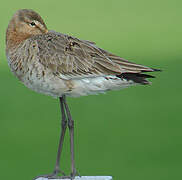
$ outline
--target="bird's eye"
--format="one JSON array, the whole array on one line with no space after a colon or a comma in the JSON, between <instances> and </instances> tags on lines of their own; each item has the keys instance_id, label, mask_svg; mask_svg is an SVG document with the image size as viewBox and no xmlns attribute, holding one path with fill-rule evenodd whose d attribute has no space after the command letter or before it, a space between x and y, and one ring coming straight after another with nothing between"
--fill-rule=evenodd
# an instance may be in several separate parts
<instances>
[{"instance_id":1,"label":"bird's eye","mask_svg":"<svg viewBox=\"0 0 182 180\"><path fill-rule=\"evenodd\" d=\"M30 25L30 26L35 27L36 26L35 22L31 22Z\"/></svg>"}]
</instances>

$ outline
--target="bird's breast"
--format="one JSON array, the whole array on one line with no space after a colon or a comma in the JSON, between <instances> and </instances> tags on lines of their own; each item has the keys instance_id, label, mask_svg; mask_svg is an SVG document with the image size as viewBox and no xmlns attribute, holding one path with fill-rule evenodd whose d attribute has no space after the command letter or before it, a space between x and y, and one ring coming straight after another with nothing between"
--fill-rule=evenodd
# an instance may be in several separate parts
<instances>
[{"instance_id":1,"label":"bird's breast","mask_svg":"<svg viewBox=\"0 0 182 180\"><path fill-rule=\"evenodd\" d=\"M56 76L48 69L40 63L36 57L28 58L27 56L21 55L22 56L12 55L10 56L7 54L8 63L13 74L27 87L39 93L44 93L42 94L50 95L55 97L59 97L66 92L69 92L72 88L72 84L68 81L66 81Z\"/></svg>"}]
</instances>

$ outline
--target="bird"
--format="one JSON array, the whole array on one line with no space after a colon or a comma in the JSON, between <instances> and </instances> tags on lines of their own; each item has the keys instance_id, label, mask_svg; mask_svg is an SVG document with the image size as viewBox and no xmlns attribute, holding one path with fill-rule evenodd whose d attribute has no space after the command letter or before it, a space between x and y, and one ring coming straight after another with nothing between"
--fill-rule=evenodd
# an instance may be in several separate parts
<instances>
[{"instance_id":1,"label":"bird","mask_svg":"<svg viewBox=\"0 0 182 180\"><path fill-rule=\"evenodd\" d=\"M29 9L20 9L13 15L8 25L6 32L6 54L9 67L15 76L27 87L34 91L58 98L59 100L62 119L61 124L61 133L58 148L56 163L53 173L39 176L40 177L45 177L49 179L54 178L66 178L74 179L76 175L79 175L75 167L74 150L74 121L65 97L77 97L103 93L112 90L120 90L120 89L135 85L146 85L150 84L147 78L155 78L151 75L145 73L150 72L159 71L161 70L130 62L99 47L93 41L84 40L48 29L41 16L33 10ZM67 127L69 130L70 137L71 167L71 172L67 177L60 167L60 161L65 134ZM62 176L58 175L62 172Z\"/></svg>"}]
</instances>

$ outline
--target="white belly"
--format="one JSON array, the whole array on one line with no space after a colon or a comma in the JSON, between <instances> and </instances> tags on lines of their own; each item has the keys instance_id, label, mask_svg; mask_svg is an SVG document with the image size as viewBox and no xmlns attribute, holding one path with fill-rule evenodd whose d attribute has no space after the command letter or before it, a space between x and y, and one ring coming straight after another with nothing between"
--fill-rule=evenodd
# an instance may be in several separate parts
<instances>
[{"instance_id":1,"label":"white belly","mask_svg":"<svg viewBox=\"0 0 182 180\"><path fill-rule=\"evenodd\" d=\"M107 76L105 77L85 78L84 79L74 80L73 79L74 85L75 88L70 92L66 94L74 97L79 96L84 96L88 95L93 94L103 93L110 90L116 90L128 87L135 84L133 81L121 80L121 79L114 76Z\"/></svg>"},{"instance_id":2,"label":"white belly","mask_svg":"<svg viewBox=\"0 0 182 180\"><path fill-rule=\"evenodd\" d=\"M43 78L31 77L33 78L27 81L27 77L24 81L24 84L29 88L37 92L41 93L55 97L59 97L65 94L65 95L73 97L85 96L93 94L96 94L103 93L110 90L116 90L128 87L132 85L134 85L133 81L122 80L113 76L103 77L88 78L71 80L65 80L58 78L54 76L50 76L47 78Z\"/></svg>"}]
</instances>

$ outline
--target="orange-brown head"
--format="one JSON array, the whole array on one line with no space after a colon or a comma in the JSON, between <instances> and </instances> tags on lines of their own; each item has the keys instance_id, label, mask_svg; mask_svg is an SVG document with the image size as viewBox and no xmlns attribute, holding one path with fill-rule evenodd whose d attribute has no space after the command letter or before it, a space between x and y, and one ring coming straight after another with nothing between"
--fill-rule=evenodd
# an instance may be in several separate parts
<instances>
[{"instance_id":1,"label":"orange-brown head","mask_svg":"<svg viewBox=\"0 0 182 180\"><path fill-rule=\"evenodd\" d=\"M6 42L7 48L15 46L28 38L35 35L47 33L48 31L48 30L43 20L39 14L32 10L28 9L20 9L22 10L18 10L13 16L9 23L6 33Z\"/></svg>"}]
</instances>

